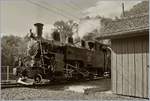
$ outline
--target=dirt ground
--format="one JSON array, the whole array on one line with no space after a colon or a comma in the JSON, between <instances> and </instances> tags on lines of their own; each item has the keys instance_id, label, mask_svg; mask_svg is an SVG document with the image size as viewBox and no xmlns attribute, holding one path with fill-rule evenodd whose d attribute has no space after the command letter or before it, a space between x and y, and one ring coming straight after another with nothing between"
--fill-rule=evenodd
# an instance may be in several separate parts
<instances>
[{"instance_id":1,"label":"dirt ground","mask_svg":"<svg viewBox=\"0 0 150 101\"><path fill-rule=\"evenodd\" d=\"M46 89L27 88L10 88L8 89L2 89L1 92L1 99L8 100L40 100L38 99L43 100L63 100L61 99L70 100L103 100L101 99L106 100L119 100L123 99L130 100L134 100L136 99L141 100L143 99L130 97L123 96L112 94L112 92L110 91L101 92L89 93L88 94L82 93L71 91L52 90Z\"/></svg>"},{"instance_id":2,"label":"dirt ground","mask_svg":"<svg viewBox=\"0 0 150 101\"><path fill-rule=\"evenodd\" d=\"M110 89L111 89L111 86L110 79L99 79L101 80L83 82L79 82L68 84L48 86L46 87L35 87L30 88L26 87L16 88L9 88L1 89L1 99L8 100L44 100L123 100L121 99L130 100L143 100L144 99L139 98L130 97L113 94Z\"/></svg>"}]
</instances>

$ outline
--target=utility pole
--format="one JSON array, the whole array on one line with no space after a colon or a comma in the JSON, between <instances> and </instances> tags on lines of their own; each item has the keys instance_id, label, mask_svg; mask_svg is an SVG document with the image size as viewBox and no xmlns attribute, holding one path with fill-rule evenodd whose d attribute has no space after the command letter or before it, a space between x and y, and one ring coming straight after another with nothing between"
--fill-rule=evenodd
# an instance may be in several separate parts
<instances>
[{"instance_id":1,"label":"utility pole","mask_svg":"<svg viewBox=\"0 0 150 101\"><path fill-rule=\"evenodd\" d=\"M125 16L124 5L124 3L122 3L122 12L124 18Z\"/></svg>"}]
</instances>

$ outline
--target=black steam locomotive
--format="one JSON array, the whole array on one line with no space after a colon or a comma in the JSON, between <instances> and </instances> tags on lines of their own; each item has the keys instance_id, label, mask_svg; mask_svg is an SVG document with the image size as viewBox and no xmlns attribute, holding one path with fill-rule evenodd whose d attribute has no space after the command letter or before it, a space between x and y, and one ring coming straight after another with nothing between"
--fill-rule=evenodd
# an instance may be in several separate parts
<instances>
[{"instance_id":1,"label":"black steam locomotive","mask_svg":"<svg viewBox=\"0 0 150 101\"><path fill-rule=\"evenodd\" d=\"M103 76L104 72L110 72L110 61L109 63L110 56L110 52L107 47L107 46L96 41L88 41L88 42L82 40L81 42L81 46L79 47L75 46L73 42L73 38L68 38L68 43L64 43L66 44L60 42L60 36L59 32L55 31L53 33L53 40L47 40L42 38L42 34L43 24L39 23L35 23L37 24L34 24L36 28L36 32L37 36L35 37L32 33L31 31L30 35L30 39L29 44L30 42L30 47L28 48L27 53L28 55L22 60L20 60L21 64L21 65L17 66L17 71L16 75L21 76L25 76L29 78L33 78L37 84L38 83L43 79L49 79L50 81L61 80L72 80L85 79L85 78L89 79L93 79L94 77L98 77ZM86 44L87 43L88 47L87 49Z\"/></svg>"}]
</instances>

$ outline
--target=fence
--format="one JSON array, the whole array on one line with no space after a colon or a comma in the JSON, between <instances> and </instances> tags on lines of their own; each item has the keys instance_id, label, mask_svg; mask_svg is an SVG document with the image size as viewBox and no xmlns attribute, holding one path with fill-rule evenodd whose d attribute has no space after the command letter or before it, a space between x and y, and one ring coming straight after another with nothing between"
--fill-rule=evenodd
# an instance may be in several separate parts
<instances>
[{"instance_id":1,"label":"fence","mask_svg":"<svg viewBox=\"0 0 150 101\"><path fill-rule=\"evenodd\" d=\"M16 77L13 75L13 66L1 66L1 80L7 80L5 81L15 80Z\"/></svg>"}]
</instances>

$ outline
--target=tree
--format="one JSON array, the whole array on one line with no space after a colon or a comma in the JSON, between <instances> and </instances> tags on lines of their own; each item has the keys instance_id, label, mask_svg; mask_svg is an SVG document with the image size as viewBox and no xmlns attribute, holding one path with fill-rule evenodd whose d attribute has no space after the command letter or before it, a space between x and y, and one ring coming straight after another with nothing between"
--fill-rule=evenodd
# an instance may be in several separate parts
<instances>
[{"instance_id":1,"label":"tree","mask_svg":"<svg viewBox=\"0 0 150 101\"><path fill-rule=\"evenodd\" d=\"M26 46L24 41L23 38L22 38L15 36L3 36L1 42L1 50L2 54L1 59L2 60L1 63L2 66L10 65L14 65L13 64L15 60L15 57L22 56L25 54Z\"/></svg>"},{"instance_id":2,"label":"tree","mask_svg":"<svg viewBox=\"0 0 150 101\"><path fill-rule=\"evenodd\" d=\"M125 17L127 17L141 14L146 13L150 12L149 11L149 1L147 0L148 1L143 1L133 6L129 11L125 11L124 14L125 12ZM123 17L123 14L121 14L121 17Z\"/></svg>"},{"instance_id":3,"label":"tree","mask_svg":"<svg viewBox=\"0 0 150 101\"><path fill-rule=\"evenodd\" d=\"M72 36L74 33L74 29L77 28L78 24L72 20L70 20L66 22L62 21L56 21L54 24L54 25L58 31L59 33L60 31L61 36L60 34L62 42L66 42L66 38L68 37L72 37Z\"/></svg>"}]
</instances>

